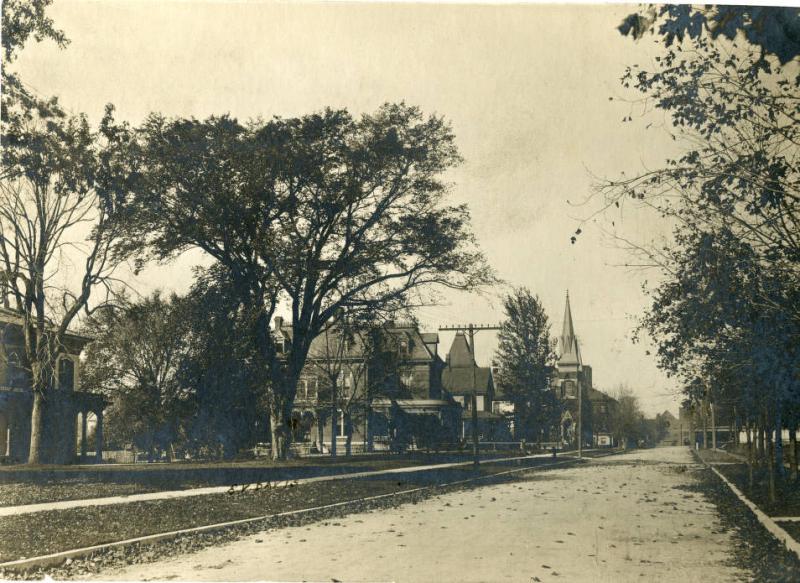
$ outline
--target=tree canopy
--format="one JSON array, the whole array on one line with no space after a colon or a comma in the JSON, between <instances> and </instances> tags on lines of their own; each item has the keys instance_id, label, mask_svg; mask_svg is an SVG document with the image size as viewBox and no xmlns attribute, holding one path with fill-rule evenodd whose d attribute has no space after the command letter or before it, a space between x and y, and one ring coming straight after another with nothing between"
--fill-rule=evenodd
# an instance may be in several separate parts
<instances>
[{"instance_id":1,"label":"tree canopy","mask_svg":"<svg viewBox=\"0 0 800 583\"><path fill-rule=\"evenodd\" d=\"M444 173L461 161L448 122L404 104L388 104L357 119L344 110L329 110L297 118L241 123L227 115L202 121L151 116L136 133L136 145L129 153L131 169L140 178L130 197L129 236L119 251L166 259L188 248L202 248L226 270L240 301L250 310L270 404L274 443L284 442L299 373L303 368L311 342L338 311L379 310L389 312L431 301L436 286L473 290L491 281L493 276L473 238L466 206L447 204ZM291 314L291 345L278 352L268 325L278 306L286 304Z\"/></svg>"},{"instance_id":2,"label":"tree canopy","mask_svg":"<svg viewBox=\"0 0 800 583\"><path fill-rule=\"evenodd\" d=\"M560 416L560 406L554 392L550 390L550 381L555 365L555 344L550 335L550 323L539 298L525 288L517 288L503 299L505 317L498 335L499 342L496 357L498 369L498 385L515 407L515 437L538 438L558 423Z\"/></svg>"},{"instance_id":3,"label":"tree canopy","mask_svg":"<svg viewBox=\"0 0 800 583\"><path fill-rule=\"evenodd\" d=\"M662 37L666 46L670 47L676 39L680 42L685 38L698 39L705 35L713 39L721 36L733 41L740 33L749 44L759 47L762 55L774 55L783 65L800 55L800 9L791 7L732 5L713 5L665 4L660 6L645 5L636 12L627 16L618 28L621 34L639 39L646 34L656 34Z\"/></svg>"}]
</instances>

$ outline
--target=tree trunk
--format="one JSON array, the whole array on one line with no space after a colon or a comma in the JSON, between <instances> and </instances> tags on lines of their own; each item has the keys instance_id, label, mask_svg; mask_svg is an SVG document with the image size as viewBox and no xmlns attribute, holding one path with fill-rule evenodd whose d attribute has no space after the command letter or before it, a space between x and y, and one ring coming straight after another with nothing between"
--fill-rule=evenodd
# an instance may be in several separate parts
<instances>
[{"instance_id":1,"label":"tree trunk","mask_svg":"<svg viewBox=\"0 0 800 583\"><path fill-rule=\"evenodd\" d=\"M331 457L337 457L338 416L337 401L337 387L335 381L332 386L331 409L331 445L330 449Z\"/></svg>"},{"instance_id":2,"label":"tree trunk","mask_svg":"<svg viewBox=\"0 0 800 583\"><path fill-rule=\"evenodd\" d=\"M702 442L703 446L703 450L708 448L708 424L707 413L704 407L703 416L702 414L703 420L703 438Z\"/></svg>"},{"instance_id":3,"label":"tree trunk","mask_svg":"<svg viewBox=\"0 0 800 583\"><path fill-rule=\"evenodd\" d=\"M34 391L31 418L31 423L30 446L28 460L28 464L38 464L42 463L42 458L44 411L44 397L40 391Z\"/></svg>"},{"instance_id":4,"label":"tree trunk","mask_svg":"<svg viewBox=\"0 0 800 583\"><path fill-rule=\"evenodd\" d=\"M785 475L785 472L782 437L782 418L780 406L776 402L775 409L775 421L774 425L775 429L775 460L777 473L782 479Z\"/></svg>"},{"instance_id":5,"label":"tree trunk","mask_svg":"<svg viewBox=\"0 0 800 583\"><path fill-rule=\"evenodd\" d=\"M798 477L798 460L797 433L797 424L791 428L789 435L790 435L790 448L791 460L790 473L792 480L797 481Z\"/></svg>"},{"instance_id":6,"label":"tree trunk","mask_svg":"<svg viewBox=\"0 0 800 583\"><path fill-rule=\"evenodd\" d=\"M768 487L769 501L773 504L776 500L775 468L775 447L774 449L772 430L766 432L767 448L768 482Z\"/></svg>"},{"instance_id":7,"label":"tree trunk","mask_svg":"<svg viewBox=\"0 0 800 583\"><path fill-rule=\"evenodd\" d=\"M346 443L345 444L346 449L345 453L348 458L352 455L352 438L353 436L352 421L348 418L345 422Z\"/></svg>"},{"instance_id":8,"label":"tree trunk","mask_svg":"<svg viewBox=\"0 0 800 583\"><path fill-rule=\"evenodd\" d=\"M763 424L760 421L758 424L758 442L757 444L759 465L763 463L765 459L765 433Z\"/></svg>"},{"instance_id":9,"label":"tree trunk","mask_svg":"<svg viewBox=\"0 0 800 583\"><path fill-rule=\"evenodd\" d=\"M284 446L283 425L282 415L280 414L280 410L271 404L269 408L271 441L271 458L274 460L279 460L285 458Z\"/></svg>"},{"instance_id":10,"label":"tree trunk","mask_svg":"<svg viewBox=\"0 0 800 583\"><path fill-rule=\"evenodd\" d=\"M365 414L365 452L372 452L374 448L373 447L372 408L371 404L367 404Z\"/></svg>"},{"instance_id":11,"label":"tree trunk","mask_svg":"<svg viewBox=\"0 0 800 583\"><path fill-rule=\"evenodd\" d=\"M713 402L710 405L711 420L712 438L712 449L717 450L717 436L716 417L715 406Z\"/></svg>"},{"instance_id":12,"label":"tree trunk","mask_svg":"<svg viewBox=\"0 0 800 583\"><path fill-rule=\"evenodd\" d=\"M320 454L324 453L324 417L321 413L321 411L318 411L317 416L318 447Z\"/></svg>"},{"instance_id":13,"label":"tree trunk","mask_svg":"<svg viewBox=\"0 0 800 583\"><path fill-rule=\"evenodd\" d=\"M754 451L751 428L751 424L748 422L747 426L746 435L747 440L748 462L748 482L749 488L752 492L753 487L754 477L754 471L753 467L754 465Z\"/></svg>"},{"instance_id":14,"label":"tree trunk","mask_svg":"<svg viewBox=\"0 0 800 583\"><path fill-rule=\"evenodd\" d=\"M338 421L338 412L335 407L332 407L331 418L331 442L330 451L331 457L337 457L337 453Z\"/></svg>"}]
</instances>

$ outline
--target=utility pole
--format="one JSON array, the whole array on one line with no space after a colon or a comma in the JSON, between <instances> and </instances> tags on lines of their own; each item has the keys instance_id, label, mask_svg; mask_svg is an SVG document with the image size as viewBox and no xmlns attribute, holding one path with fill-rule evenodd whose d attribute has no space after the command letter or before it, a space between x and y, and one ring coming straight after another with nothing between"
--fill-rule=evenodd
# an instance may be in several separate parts
<instances>
[{"instance_id":1,"label":"utility pole","mask_svg":"<svg viewBox=\"0 0 800 583\"><path fill-rule=\"evenodd\" d=\"M717 431L715 411L715 407L713 399L710 404L711 417L712 435L712 449L717 450Z\"/></svg>"},{"instance_id":2,"label":"utility pole","mask_svg":"<svg viewBox=\"0 0 800 583\"><path fill-rule=\"evenodd\" d=\"M583 390L582 383L577 382L578 394L578 436L577 434L578 442L578 458L582 458L582 437L583 439L582 430L582 394Z\"/></svg>"},{"instance_id":3,"label":"utility pole","mask_svg":"<svg viewBox=\"0 0 800 583\"><path fill-rule=\"evenodd\" d=\"M476 471L479 464L478 428L477 405L477 385L476 374L477 366L476 353L474 341L474 335L481 330L492 330L496 331L502 329L498 326L486 325L476 325L471 323L463 326L447 326L439 327L439 331L446 331L467 332L469 346L472 353L473 362L472 375L472 389L471 406L473 457L473 464Z\"/></svg>"}]
</instances>

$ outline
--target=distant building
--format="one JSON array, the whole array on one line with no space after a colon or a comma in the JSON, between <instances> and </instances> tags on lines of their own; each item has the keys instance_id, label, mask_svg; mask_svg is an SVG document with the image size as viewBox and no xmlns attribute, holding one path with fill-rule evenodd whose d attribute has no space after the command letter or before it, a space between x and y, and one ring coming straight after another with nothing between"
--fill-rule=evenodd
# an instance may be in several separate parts
<instances>
[{"instance_id":1,"label":"distant building","mask_svg":"<svg viewBox=\"0 0 800 583\"><path fill-rule=\"evenodd\" d=\"M515 437L515 416L516 411L515 406L509 395L505 392L502 385L498 383L495 387L494 397L492 401L492 412L496 414L504 417L508 430L510 436ZM496 368L492 367L493 376L496 376Z\"/></svg>"},{"instance_id":2,"label":"distant building","mask_svg":"<svg viewBox=\"0 0 800 583\"><path fill-rule=\"evenodd\" d=\"M442 386L462 408L461 438L467 440L471 440L473 423L472 411L474 398L479 439L483 441L510 441L510 432L505 413L495 412L492 407L495 396L495 386L491 368L478 366L475 359L473 347L469 346L465 333L458 331L454 338L447 356L442 376Z\"/></svg>"},{"instance_id":3,"label":"distant building","mask_svg":"<svg viewBox=\"0 0 800 583\"><path fill-rule=\"evenodd\" d=\"M656 416L657 428L664 432L659 437L658 445L674 446L688 444L688 438L689 434L688 427L684 429L679 418L677 418L670 411L666 410Z\"/></svg>"},{"instance_id":4,"label":"distant building","mask_svg":"<svg viewBox=\"0 0 800 583\"><path fill-rule=\"evenodd\" d=\"M604 447L615 447L617 444L613 434L613 421L616 410L618 404L616 400L605 393L590 387L589 390L589 398L591 406L591 421L592 445L599 448Z\"/></svg>"},{"instance_id":5,"label":"distant building","mask_svg":"<svg viewBox=\"0 0 800 583\"><path fill-rule=\"evenodd\" d=\"M56 387L48 395L43 415L42 440L42 461L46 463L71 463L79 459L78 452L85 461L88 456L87 445L87 419L89 414L95 414L96 453L91 457L99 461L102 456L102 433L103 411L107 404L102 395L80 391L80 353L91 339L75 334L67 334L64 339L64 351L59 357L56 367ZM28 460L30 445L31 417L33 403L30 370L24 346L23 321L18 312L5 308L0 308L0 458L7 462L24 462Z\"/></svg>"}]
</instances>

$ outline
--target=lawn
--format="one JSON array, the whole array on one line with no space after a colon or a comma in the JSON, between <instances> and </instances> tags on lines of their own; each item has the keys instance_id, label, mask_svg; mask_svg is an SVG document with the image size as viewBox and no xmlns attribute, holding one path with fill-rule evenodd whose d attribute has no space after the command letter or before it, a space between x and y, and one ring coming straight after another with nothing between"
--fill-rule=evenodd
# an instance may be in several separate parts
<instances>
[{"instance_id":1,"label":"lawn","mask_svg":"<svg viewBox=\"0 0 800 583\"><path fill-rule=\"evenodd\" d=\"M754 466L754 472L753 489L749 484L748 465L741 460L725 453L708 450L698 450L698 455L707 462L721 462L727 464L716 466L716 469L739 488L742 492L747 497L767 514L771 516L800 516L800 481L792 480L787 469L782 476L776 476L776 502L770 502L768 494L768 471L765 466Z\"/></svg>"},{"instance_id":2,"label":"lawn","mask_svg":"<svg viewBox=\"0 0 800 583\"><path fill-rule=\"evenodd\" d=\"M471 466L423 472L411 472L357 479L314 483L283 487L188 498L126 503L117 505L42 512L0 518L0 562L35 556L174 530L272 514L389 493L399 493L422 486L449 483L476 476ZM482 464L479 474L487 476L516 467L533 467L551 462L547 457L516 463L502 463Z\"/></svg>"},{"instance_id":3,"label":"lawn","mask_svg":"<svg viewBox=\"0 0 800 583\"><path fill-rule=\"evenodd\" d=\"M735 551L732 561L738 566L752 573L751 581L770 581L781 582L800 581L800 560L793 552L789 551L759 523L755 516L716 475L709 471L699 472L699 482L696 486L696 490L705 496L718 508L723 528L733 530ZM780 524L796 538L800 535L800 528L786 528L788 523ZM734 466L721 466L719 470Z\"/></svg>"},{"instance_id":4,"label":"lawn","mask_svg":"<svg viewBox=\"0 0 800 583\"><path fill-rule=\"evenodd\" d=\"M416 452L405 456L375 455L332 458L326 457L302 458L277 463L270 460L236 462L117 465L40 467L32 468L24 466L0 468L0 506L8 506L111 496L123 496L151 492L186 489L211 486L228 486L235 484L292 480L310 477L397 468L409 466L470 460L469 454L428 454ZM487 460L499 457L497 453L486 453L481 456Z\"/></svg>"}]
</instances>

